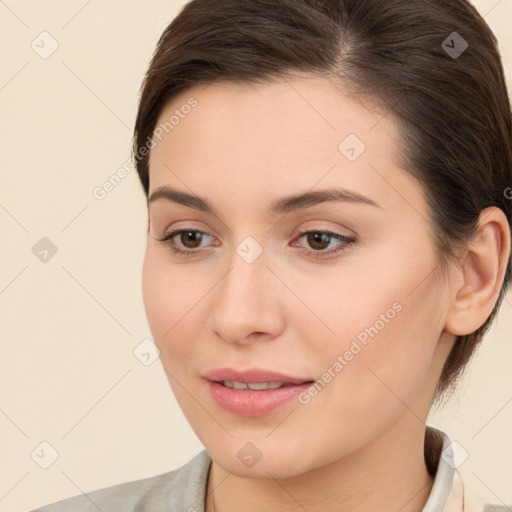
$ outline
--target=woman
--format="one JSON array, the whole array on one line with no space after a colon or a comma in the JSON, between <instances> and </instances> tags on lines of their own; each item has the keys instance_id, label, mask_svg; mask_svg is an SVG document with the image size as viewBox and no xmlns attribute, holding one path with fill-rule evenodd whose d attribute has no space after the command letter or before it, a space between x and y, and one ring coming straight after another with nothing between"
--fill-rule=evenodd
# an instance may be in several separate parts
<instances>
[{"instance_id":1,"label":"woman","mask_svg":"<svg viewBox=\"0 0 512 512\"><path fill-rule=\"evenodd\" d=\"M143 296L148 320L166 374L183 412L206 449L176 471L103 489L38 509L42 512L99 510L246 511L445 511L510 510L505 506L490 506L491 496L478 496L465 487L456 467L448 434L425 425L430 407L450 392L497 313L511 279L511 112L495 37L474 8L464 0L373 0L192 0L163 32L143 83L135 129L134 156L148 206L148 239L143 271Z\"/></svg>"}]
</instances>

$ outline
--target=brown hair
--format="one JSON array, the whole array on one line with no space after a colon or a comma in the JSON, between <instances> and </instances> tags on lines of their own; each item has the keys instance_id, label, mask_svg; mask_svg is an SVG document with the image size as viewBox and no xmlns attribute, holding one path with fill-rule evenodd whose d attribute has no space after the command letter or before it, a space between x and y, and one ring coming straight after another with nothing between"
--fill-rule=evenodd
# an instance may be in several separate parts
<instances>
[{"instance_id":1,"label":"brown hair","mask_svg":"<svg viewBox=\"0 0 512 512\"><path fill-rule=\"evenodd\" d=\"M133 147L139 176L146 195L149 191L149 152L141 151L151 137L162 109L173 96L189 87L218 80L254 84L276 80L291 72L306 72L337 80L356 95L378 99L398 122L404 146L403 157L407 168L422 184L428 204L441 268L446 269L446 264L473 234L481 211L490 206L499 207L510 220L512 202L506 195L512 185L511 111L496 39L487 24L467 0L193 0L182 8L160 37L142 86L135 128ZM453 388L496 315L511 280L511 262L509 258L504 282L491 315L477 331L464 336L459 336L444 366L436 391L436 400Z\"/></svg>"}]
</instances>

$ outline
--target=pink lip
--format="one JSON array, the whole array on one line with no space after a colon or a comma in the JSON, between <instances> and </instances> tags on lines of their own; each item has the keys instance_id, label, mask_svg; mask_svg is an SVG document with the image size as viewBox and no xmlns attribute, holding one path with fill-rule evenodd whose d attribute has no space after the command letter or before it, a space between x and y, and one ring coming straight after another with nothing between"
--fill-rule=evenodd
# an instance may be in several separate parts
<instances>
[{"instance_id":1,"label":"pink lip","mask_svg":"<svg viewBox=\"0 0 512 512\"><path fill-rule=\"evenodd\" d=\"M258 369L238 370L231 368L220 368L209 371L202 376L209 380L217 382L226 380L230 381L255 383L268 382L280 382L292 384L300 384L313 381L315 379L295 377L263 369Z\"/></svg>"},{"instance_id":2,"label":"pink lip","mask_svg":"<svg viewBox=\"0 0 512 512\"><path fill-rule=\"evenodd\" d=\"M212 397L218 405L227 411L238 415L252 417L262 416L269 413L277 408L286 404L302 392L308 389L313 384L313 379L294 377L267 370L254 369L243 371L227 368L222 368L207 372L204 376L207 380L207 384ZM289 384L280 388L256 391L250 390L239 390L226 387L218 381L230 381L256 383L267 382L280 382Z\"/></svg>"}]
</instances>

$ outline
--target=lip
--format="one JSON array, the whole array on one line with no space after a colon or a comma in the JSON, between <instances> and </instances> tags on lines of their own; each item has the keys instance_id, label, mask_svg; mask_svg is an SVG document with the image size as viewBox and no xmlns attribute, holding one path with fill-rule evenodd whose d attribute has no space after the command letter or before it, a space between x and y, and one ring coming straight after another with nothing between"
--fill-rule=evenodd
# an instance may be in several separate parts
<instances>
[{"instance_id":1,"label":"lip","mask_svg":"<svg viewBox=\"0 0 512 512\"><path fill-rule=\"evenodd\" d=\"M220 368L209 371L202 376L211 381L218 382L227 380L228 381L232 381L250 383L273 382L281 382L289 384L300 384L313 381L314 379L307 377L304 378L291 376L269 370L256 368L244 370L239 370L232 368Z\"/></svg>"},{"instance_id":2,"label":"lip","mask_svg":"<svg viewBox=\"0 0 512 512\"><path fill-rule=\"evenodd\" d=\"M295 377L268 370L260 369L238 370L231 368L222 368L207 372L203 376L206 380L209 391L214 401L226 411L240 416L253 417L263 416L288 403L313 384L314 380L309 378ZM280 382L288 384L280 388L256 391L235 389L226 387L218 381L226 381L251 383L272 382Z\"/></svg>"}]
</instances>

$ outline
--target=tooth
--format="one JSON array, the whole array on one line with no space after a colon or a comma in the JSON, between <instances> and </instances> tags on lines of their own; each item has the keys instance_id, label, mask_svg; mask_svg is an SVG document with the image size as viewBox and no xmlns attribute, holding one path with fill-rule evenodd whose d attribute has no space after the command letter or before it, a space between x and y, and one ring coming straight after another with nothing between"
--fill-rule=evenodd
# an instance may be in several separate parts
<instances>
[{"instance_id":1,"label":"tooth","mask_svg":"<svg viewBox=\"0 0 512 512\"><path fill-rule=\"evenodd\" d=\"M251 383L247 383L232 381L222 381L222 384L226 387L233 389L245 390L249 389L250 390L257 391L269 389L276 389L286 385L281 382L271 382Z\"/></svg>"},{"instance_id":2,"label":"tooth","mask_svg":"<svg viewBox=\"0 0 512 512\"><path fill-rule=\"evenodd\" d=\"M256 390L254 391L264 390L269 388L269 383L263 382L261 383L248 383L247 385L250 390Z\"/></svg>"}]
</instances>

